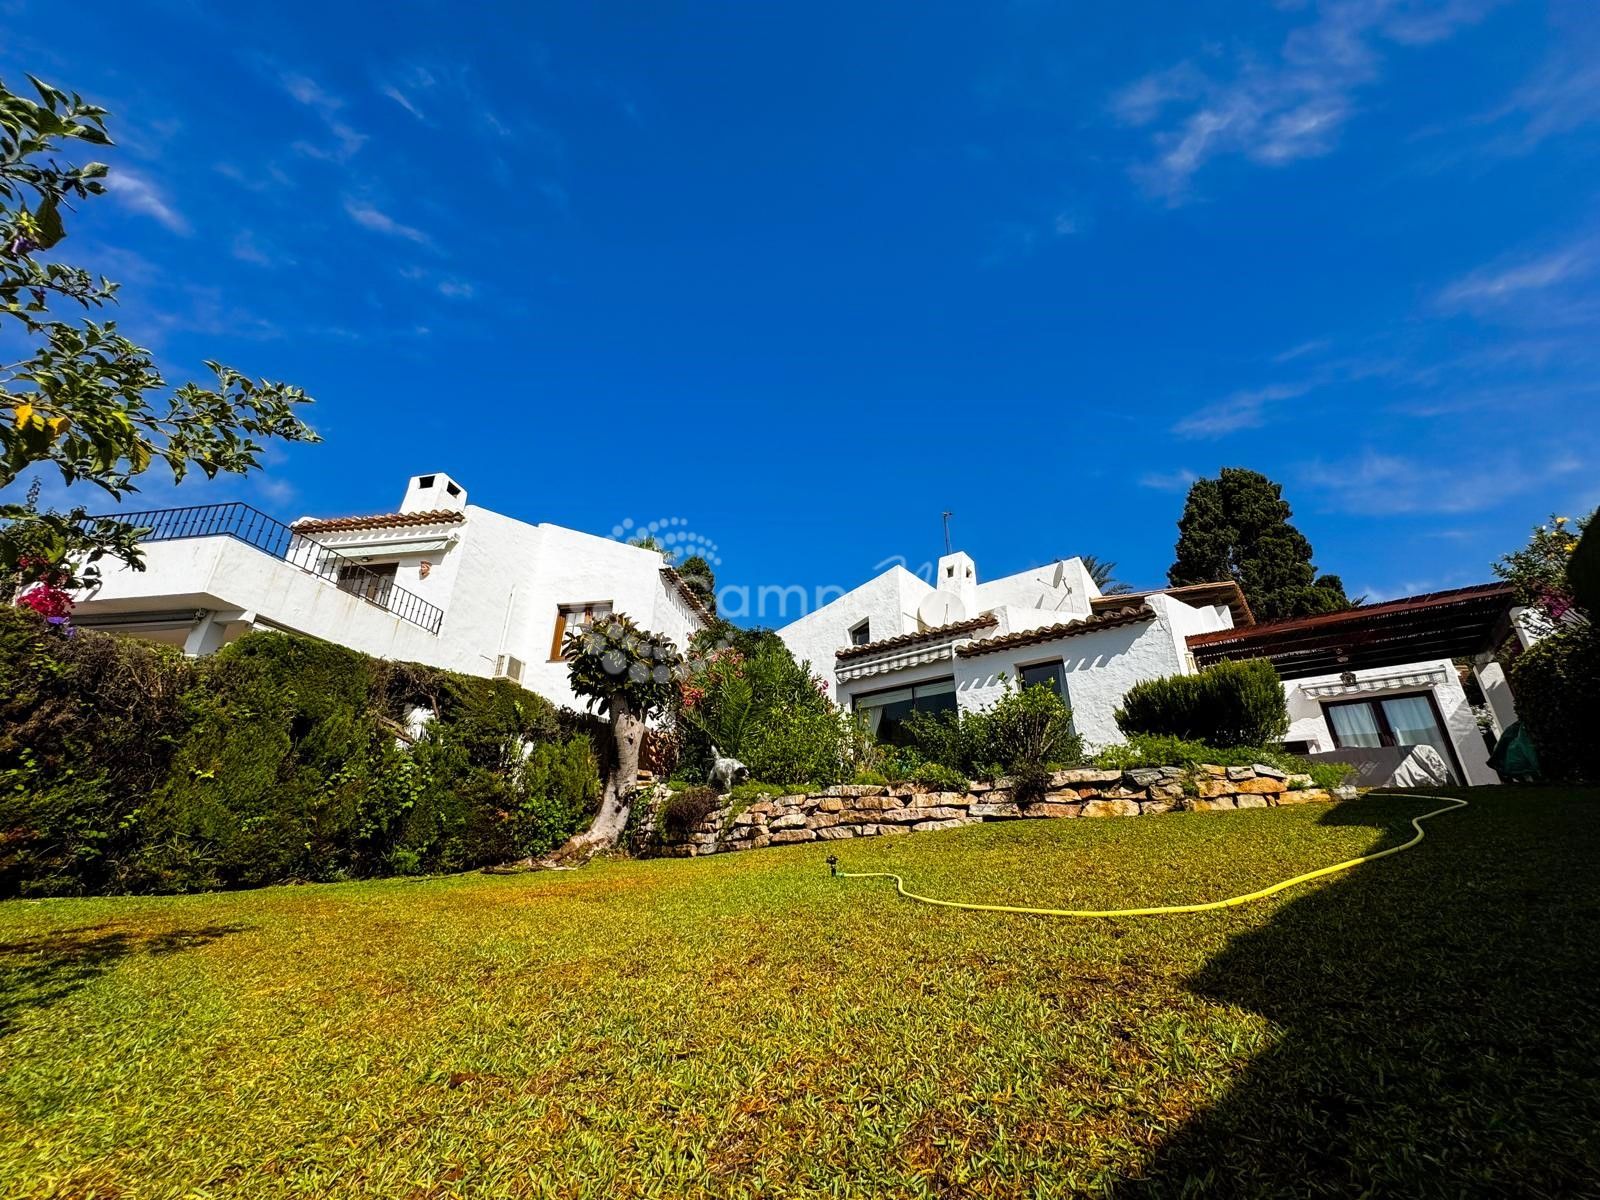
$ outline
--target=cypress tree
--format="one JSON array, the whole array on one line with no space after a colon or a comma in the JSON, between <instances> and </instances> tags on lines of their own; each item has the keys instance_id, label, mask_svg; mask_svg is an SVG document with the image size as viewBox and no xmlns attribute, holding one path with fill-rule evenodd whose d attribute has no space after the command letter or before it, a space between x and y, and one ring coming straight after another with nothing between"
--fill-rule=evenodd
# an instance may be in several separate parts
<instances>
[{"instance_id":1,"label":"cypress tree","mask_svg":"<svg viewBox=\"0 0 1600 1200\"><path fill-rule=\"evenodd\" d=\"M1258 619L1266 620L1342 610L1351 606L1338 576L1315 573L1310 542L1289 520L1293 510L1282 497L1282 487L1258 472L1239 468L1222 468L1217 479L1199 479L1191 486L1179 527L1174 563L1167 575L1172 586L1226 580L1238 582Z\"/></svg>"}]
</instances>

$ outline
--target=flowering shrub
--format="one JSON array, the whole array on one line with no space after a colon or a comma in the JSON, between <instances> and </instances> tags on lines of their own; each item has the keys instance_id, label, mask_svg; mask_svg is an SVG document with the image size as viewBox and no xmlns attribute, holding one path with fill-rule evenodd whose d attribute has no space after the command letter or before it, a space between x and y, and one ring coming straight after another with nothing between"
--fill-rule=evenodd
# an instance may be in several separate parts
<instances>
[{"instance_id":1,"label":"flowering shrub","mask_svg":"<svg viewBox=\"0 0 1600 1200\"><path fill-rule=\"evenodd\" d=\"M1548 523L1535 527L1526 547L1500 558L1493 566L1496 575L1512 584L1519 602L1529 608L1533 633L1541 635L1548 633L1575 616L1573 595L1568 573L1569 565L1589 520L1553 515Z\"/></svg>"},{"instance_id":2,"label":"flowering shrub","mask_svg":"<svg viewBox=\"0 0 1600 1200\"><path fill-rule=\"evenodd\" d=\"M44 560L25 555L18 563L19 574L35 581L17 596L15 603L20 607L30 609L46 619L54 627L65 627L71 618L74 601L66 589L72 582L70 572Z\"/></svg>"}]
</instances>

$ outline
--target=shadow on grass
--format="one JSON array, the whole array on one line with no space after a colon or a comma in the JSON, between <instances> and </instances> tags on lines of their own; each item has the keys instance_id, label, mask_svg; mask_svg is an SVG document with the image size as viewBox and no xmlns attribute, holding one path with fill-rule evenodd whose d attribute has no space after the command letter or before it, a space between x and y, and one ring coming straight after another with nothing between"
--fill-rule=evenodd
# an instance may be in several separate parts
<instances>
[{"instance_id":1,"label":"shadow on grass","mask_svg":"<svg viewBox=\"0 0 1600 1200\"><path fill-rule=\"evenodd\" d=\"M1258 1011L1277 1027L1277 1044L1252 1062L1228 1095L1166 1140L1143 1175L1112 1188L1116 1196L1394 1195L1600 1196L1600 837L1600 792L1500 788L1466 794L1474 807L1434 819L1421 847L1363 867L1281 909L1268 925L1237 937L1188 983L1201 997ZM1406 837L1404 818L1433 806L1424 801L1371 798L1330 809L1326 824L1369 824Z\"/></svg>"},{"instance_id":2,"label":"shadow on grass","mask_svg":"<svg viewBox=\"0 0 1600 1200\"><path fill-rule=\"evenodd\" d=\"M0 1038L8 1034L25 1011L52 1006L114 967L119 961L138 954L163 956L204 945L249 927L240 925L215 925L151 934L132 933L106 924L57 931L0 944Z\"/></svg>"}]
</instances>

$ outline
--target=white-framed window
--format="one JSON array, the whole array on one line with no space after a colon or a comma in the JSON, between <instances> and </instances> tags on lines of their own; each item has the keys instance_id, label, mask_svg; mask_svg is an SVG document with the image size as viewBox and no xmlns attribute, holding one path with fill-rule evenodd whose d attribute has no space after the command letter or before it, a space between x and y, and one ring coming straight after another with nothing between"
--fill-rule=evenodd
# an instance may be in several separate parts
<instances>
[{"instance_id":1,"label":"white-framed window","mask_svg":"<svg viewBox=\"0 0 1600 1200\"><path fill-rule=\"evenodd\" d=\"M870 620L863 620L849 629L850 644L854 646L868 645L871 641Z\"/></svg>"},{"instance_id":2,"label":"white-framed window","mask_svg":"<svg viewBox=\"0 0 1600 1200\"><path fill-rule=\"evenodd\" d=\"M613 605L608 601L594 601L581 603L559 605L552 640L550 662L564 659L562 648L565 637L570 630L591 624L595 621L611 615Z\"/></svg>"}]
</instances>

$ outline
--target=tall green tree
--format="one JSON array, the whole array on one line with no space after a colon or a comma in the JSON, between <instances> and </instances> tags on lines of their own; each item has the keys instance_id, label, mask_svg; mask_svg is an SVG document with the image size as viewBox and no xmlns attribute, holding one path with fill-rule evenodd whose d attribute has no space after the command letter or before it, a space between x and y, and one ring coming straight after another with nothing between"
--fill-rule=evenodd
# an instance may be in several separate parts
<instances>
[{"instance_id":1,"label":"tall green tree","mask_svg":"<svg viewBox=\"0 0 1600 1200\"><path fill-rule=\"evenodd\" d=\"M1192 483L1179 527L1174 563L1167 575L1172 586L1228 580L1238 582L1258 619L1275 619L1342 610L1352 606L1337 575L1318 574L1312 563L1312 546L1290 520L1292 509L1282 497L1282 487L1258 472L1240 468L1223 468L1216 479L1201 478Z\"/></svg>"},{"instance_id":2,"label":"tall green tree","mask_svg":"<svg viewBox=\"0 0 1600 1200\"><path fill-rule=\"evenodd\" d=\"M29 500L7 493L31 467L54 469L66 485L91 484L116 500L137 489L137 479L159 463L179 482L193 468L208 476L255 470L264 440L316 441L295 410L309 398L286 384L252 380L230 367L208 361L213 379L169 389L148 352L119 334L114 322L66 321L51 316L51 303L68 302L90 311L114 302L118 285L50 257L67 234L62 213L103 193L108 167L95 161L79 167L54 157L69 143L108 147L105 110L29 76L37 100L13 92L0 81L0 330L10 330L5 345L21 354L0 362L0 595L42 579L77 582L93 575L95 561L108 556L139 566L136 530L117 520L89 521L86 507L63 513L41 511Z\"/></svg>"}]
</instances>

